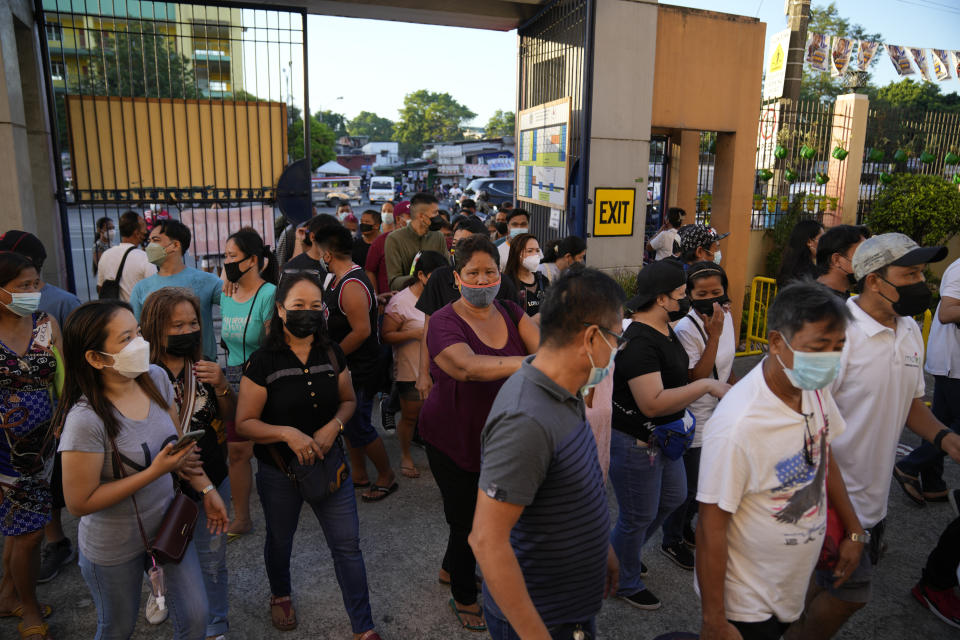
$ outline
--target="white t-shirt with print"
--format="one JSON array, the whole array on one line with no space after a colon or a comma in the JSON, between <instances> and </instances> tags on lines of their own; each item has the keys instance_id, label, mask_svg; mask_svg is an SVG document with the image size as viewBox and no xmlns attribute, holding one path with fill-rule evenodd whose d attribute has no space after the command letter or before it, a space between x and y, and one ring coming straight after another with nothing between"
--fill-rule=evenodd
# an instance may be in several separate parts
<instances>
[{"instance_id":1,"label":"white t-shirt with print","mask_svg":"<svg viewBox=\"0 0 960 640\"><path fill-rule=\"evenodd\" d=\"M696 317L696 312L691 310L688 315L681 319L673 329L688 355L690 369L694 368L699 362L706 347L701 331L706 335L706 331L700 318ZM725 382L730 378L736 351L736 337L731 313L727 310L724 314L724 321L715 359L715 366L719 380ZM692 447L701 447L704 426L720 400L709 394L705 394L690 404L688 408L696 419L696 426ZM713 377L712 371L709 377Z\"/></svg>"},{"instance_id":2,"label":"white t-shirt with print","mask_svg":"<svg viewBox=\"0 0 960 640\"><path fill-rule=\"evenodd\" d=\"M782 622L794 622L802 612L808 583L819 556L826 527L826 476L829 447L823 446L842 433L846 425L829 391L802 391L802 415L794 411L768 388L760 363L723 397L707 424L703 441L697 498L701 503L714 504L732 515L727 533L728 556L724 592L727 619L755 623L774 616ZM808 466L805 447L815 465Z\"/></svg>"},{"instance_id":3,"label":"white t-shirt with print","mask_svg":"<svg viewBox=\"0 0 960 640\"><path fill-rule=\"evenodd\" d=\"M939 291L941 300L933 317L927 344L927 352L925 368L928 373L956 379L960 378L960 328L955 323L945 324L941 323L939 319L940 306L944 297L960 299L960 258L951 264L944 273L940 285Z\"/></svg>"}]
</instances>

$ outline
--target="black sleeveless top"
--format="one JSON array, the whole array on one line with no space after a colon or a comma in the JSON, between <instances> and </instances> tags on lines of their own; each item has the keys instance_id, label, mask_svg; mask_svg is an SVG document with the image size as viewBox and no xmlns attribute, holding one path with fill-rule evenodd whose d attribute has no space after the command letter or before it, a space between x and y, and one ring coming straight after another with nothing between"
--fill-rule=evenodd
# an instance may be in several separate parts
<instances>
[{"instance_id":1,"label":"black sleeveless top","mask_svg":"<svg viewBox=\"0 0 960 640\"><path fill-rule=\"evenodd\" d=\"M339 344L352 330L348 319L341 306L342 289L347 282L354 281L362 285L366 293L368 304L371 333L359 348L345 357L355 385L361 386L375 378L379 352L377 303L373 288L363 269L355 264L339 281L331 280L324 293L324 301L327 307L328 317L328 329L331 339Z\"/></svg>"}]
</instances>

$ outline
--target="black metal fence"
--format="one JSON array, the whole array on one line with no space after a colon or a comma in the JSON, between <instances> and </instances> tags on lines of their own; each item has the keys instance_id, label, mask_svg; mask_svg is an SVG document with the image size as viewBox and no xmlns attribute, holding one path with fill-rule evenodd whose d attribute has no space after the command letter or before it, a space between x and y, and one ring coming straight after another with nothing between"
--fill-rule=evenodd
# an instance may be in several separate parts
<instances>
[{"instance_id":1,"label":"black metal fence","mask_svg":"<svg viewBox=\"0 0 960 640\"><path fill-rule=\"evenodd\" d=\"M303 156L302 134L290 135L295 120L306 106L305 14L298 10L266 10L234 4L223 6L141 0L36 0L56 152L57 192L75 288L81 298L96 297L92 258L100 219L116 220L126 209L141 212L151 224L161 217L179 218L192 229L191 256L194 265L212 270L219 262L227 234L243 226L253 226L273 245L275 181L293 153Z\"/></svg>"},{"instance_id":2,"label":"black metal fence","mask_svg":"<svg viewBox=\"0 0 960 640\"><path fill-rule=\"evenodd\" d=\"M558 221L554 215L555 225L551 225L551 208L525 202L521 205L531 213L531 230L542 242L572 234L586 237L586 190L589 135L589 99L591 88L589 81L592 45L593 0L554 0L518 30L519 41L518 109L523 110L566 97L571 98L571 115L569 125L569 163L567 209L560 212Z\"/></svg>"},{"instance_id":3,"label":"black metal fence","mask_svg":"<svg viewBox=\"0 0 960 640\"><path fill-rule=\"evenodd\" d=\"M700 131L698 158L697 193L695 222L710 225L714 179L714 174L716 163L716 146L717 132L707 131Z\"/></svg>"}]
</instances>

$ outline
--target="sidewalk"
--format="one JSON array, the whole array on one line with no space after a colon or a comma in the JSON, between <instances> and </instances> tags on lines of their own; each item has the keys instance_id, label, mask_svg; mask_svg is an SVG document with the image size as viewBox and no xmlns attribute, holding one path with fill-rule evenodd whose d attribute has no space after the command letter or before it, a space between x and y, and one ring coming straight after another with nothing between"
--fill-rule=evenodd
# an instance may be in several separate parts
<instances>
[{"instance_id":1,"label":"sidewalk","mask_svg":"<svg viewBox=\"0 0 960 640\"><path fill-rule=\"evenodd\" d=\"M413 456L424 475L415 480L400 477L401 489L380 503L369 504L358 501L363 549L368 573L374 619L384 640L418 639L481 638L489 636L459 630L447 604L450 594L436 579L447 535L439 493L426 465L426 455L415 447ZM231 604L229 640L271 638L331 640L350 640L351 632L322 533L310 509L303 510L292 563L294 594L300 628L283 634L271 627L267 603L269 597L262 557L264 526L260 505L253 495L254 532L228 545ZM948 504L928 505L924 510L912 506L893 482L887 528L888 552L879 568L872 602L855 616L838 637L847 640L955 639L955 632L920 607L909 593L941 531L953 516ZM644 559L650 570L647 586L663 600L663 608L654 612L639 611L618 600L607 601L599 617L599 637L614 640L649 640L666 631L699 630L699 603L693 589L693 573L677 568L656 550L659 539L648 543ZM37 589L41 601L52 604L51 633L58 640L91 638L96 626L96 610L77 566L70 566L52 582ZM134 639L168 639L173 635L170 622L152 628L141 618ZM947 480L953 487L960 486L960 472L956 464L947 463ZM3 619L0 623L0 638L16 638L15 623ZM391 431L384 438L393 461L399 459L397 439ZM65 513L65 529L75 542L77 520ZM757 358L737 360L737 371L750 368ZM616 518L616 503L611 490L609 494L611 519ZM914 447L919 440L910 433L902 441ZM141 608L147 597L145 582Z\"/></svg>"}]
</instances>

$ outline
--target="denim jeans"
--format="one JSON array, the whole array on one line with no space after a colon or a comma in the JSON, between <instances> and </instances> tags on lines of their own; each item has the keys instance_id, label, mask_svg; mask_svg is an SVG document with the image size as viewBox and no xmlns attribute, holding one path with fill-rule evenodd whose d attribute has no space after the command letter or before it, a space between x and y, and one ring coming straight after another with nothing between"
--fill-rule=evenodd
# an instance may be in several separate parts
<instances>
[{"instance_id":1,"label":"denim jeans","mask_svg":"<svg viewBox=\"0 0 960 640\"><path fill-rule=\"evenodd\" d=\"M345 607L354 633L361 633L374 628L370 605L364 561L359 544L359 523L352 479L348 478L339 490L317 503L308 503L317 517L333 559L334 568ZM266 538L264 548L265 565L272 595L278 597L291 595L290 561L294 537L297 527L303 499L295 483L272 464L263 463L258 465L256 484L266 523Z\"/></svg>"},{"instance_id":2,"label":"denim jeans","mask_svg":"<svg viewBox=\"0 0 960 640\"><path fill-rule=\"evenodd\" d=\"M595 617L577 624L564 624L548 627L552 640L572 640L574 631L579 627L586 633L588 638L595 639L596 635ZM516 633L508 622L490 614L489 611L485 611L484 617L489 634L493 640L520 640L520 636Z\"/></svg>"},{"instance_id":3,"label":"denim jeans","mask_svg":"<svg viewBox=\"0 0 960 640\"><path fill-rule=\"evenodd\" d=\"M668 516L663 523L663 537L662 546L667 547L672 546L682 541L685 527L690 527L692 520L698 509L696 497L699 473L699 465L701 454L701 447L692 447L685 452L683 459L687 490L686 498L679 508Z\"/></svg>"},{"instance_id":4,"label":"denim jeans","mask_svg":"<svg viewBox=\"0 0 960 640\"><path fill-rule=\"evenodd\" d=\"M141 588L144 577L144 556L140 555L122 564L106 566L92 563L80 551L78 563L83 577L90 591L97 610L97 628L95 640L127 640L132 636L140 613ZM163 565L166 591L166 601L176 640L203 640L206 634L208 609L207 598L203 585L199 560L195 546L191 542L180 564Z\"/></svg>"},{"instance_id":5,"label":"denim jeans","mask_svg":"<svg viewBox=\"0 0 960 640\"><path fill-rule=\"evenodd\" d=\"M357 403L357 407L353 415L344 426L344 433L350 448L361 448L375 441L379 436L375 428L372 424L372 416L373 400L375 393L366 383L354 381L354 387Z\"/></svg>"},{"instance_id":6,"label":"denim jeans","mask_svg":"<svg viewBox=\"0 0 960 640\"><path fill-rule=\"evenodd\" d=\"M920 477L923 491L930 492L946 490L947 486L943 479L945 452L924 440L921 445L897 463L897 467L906 474ZM955 432L960 433L960 379L934 375L935 381L932 412L946 426Z\"/></svg>"},{"instance_id":7,"label":"denim jeans","mask_svg":"<svg viewBox=\"0 0 960 640\"><path fill-rule=\"evenodd\" d=\"M206 631L206 637L215 637L228 632L228 578L226 558L227 533L212 536L207 527L206 514L201 500L200 511L195 528L193 542L198 554L205 589L208 601L209 609ZM229 505L231 498L229 476L223 480L217 490L225 505Z\"/></svg>"},{"instance_id":8,"label":"denim jeans","mask_svg":"<svg viewBox=\"0 0 960 640\"><path fill-rule=\"evenodd\" d=\"M611 544L618 558L620 567L618 596L634 595L646 588L640 576L642 548L666 517L678 508L686 498L687 492L683 460L669 460L658 450L651 461L650 451L644 443L638 444L637 439L614 429L611 435L611 461L609 475L618 502L619 516L611 534Z\"/></svg>"}]
</instances>

